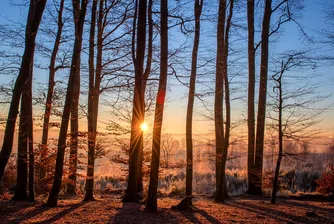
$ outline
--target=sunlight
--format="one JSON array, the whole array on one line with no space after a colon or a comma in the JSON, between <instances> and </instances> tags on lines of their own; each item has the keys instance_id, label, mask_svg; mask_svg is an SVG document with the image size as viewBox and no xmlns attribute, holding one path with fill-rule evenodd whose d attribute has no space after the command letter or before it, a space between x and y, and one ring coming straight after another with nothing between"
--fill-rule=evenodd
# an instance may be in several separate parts
<instances>
[{"instance_id":1,"label":"sunlight","mask_svg":"<svg viewBox=\"0 0 334 224\"><path fill-rule=\"evenodd\" d=\"M140 127L143 132L146 132L148 129L148 124L144 121L141 125Z\"/></svg>"}]
</instances>

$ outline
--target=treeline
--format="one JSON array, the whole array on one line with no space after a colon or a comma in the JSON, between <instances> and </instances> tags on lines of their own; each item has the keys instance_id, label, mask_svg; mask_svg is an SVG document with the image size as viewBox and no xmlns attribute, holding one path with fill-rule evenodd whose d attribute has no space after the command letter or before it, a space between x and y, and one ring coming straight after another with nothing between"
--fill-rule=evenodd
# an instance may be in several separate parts
<instances>
[{"instance_id":1,"label":"treeline","mask_svg":"<svg viewBox=\"0 0 334 224\"><path fill-rule=\"evenodd\" d=\"M193 131L194 103L196 98L203 100L202 96L211 97L214 104L211 118L214 122L216 186L215 202L224 202L228 197L225 173L232 130L235 125L232 120L233 112L231 105L233 101L231 83L234 76L231 68L236 60L232 46L237 39L232 31L237 30L246 36L248 57L239 59L247 69L248 79L247 83L248 169L248 194L262 195L263 160L266 127L272 129L278 139L279 151L274 180L271 202L275 203L281 159L285 156L282 143L286 138L301 139L316 134L310 129L319 122L319 117L326 109L315 108L315 102L323 101L328 96L318 95L315 86L290 84L306 78L293 74L297 71L307 71L333 59L327 56L314 56L314 52L291 49L277 56L274 66L270 66L270 45L272 36L279 36L282 27L287 23L293 23L300 31L302 36L309 41L313 41L298 22L298 11L304 7L301 1L277 0L263 0L259 5L253 0L242 1L220 0L210 7L211 2L203 0L186 1L162 0L158 1L150 0L55 0L48 5L46 0L30 0L24 36L24 46L17 46L24 50L12 93L2 87L1 92L11 97L0 157L0 180L3 176L12 151L17 118L19 114L19 128L17 158L17 182L13 200L34 200L34 184L52 175L53 179L46 205L56 207L63 179L66 147L69 147L69 168L67 194L75 195L78 162L80 101L83 83L87 83L87 110L85 114L88 126L87 139L87 164L84 201L94 201L94 171L98 148L97 142L100 99L102 92L117 100L111 106L120 119L128 120L130 136L127 185L123 202L136 202L146 199L146 212L157 212L157 191L159 175L162 129L166 96L168 92L167 83L171 73L182 83L175 66L176 58L185 56L183 45L174 49L174 41L170 39L171 30L178 29L178 35L193 36L191 55L187 60L190 65L188 81L185 85L189 88L186 119L186 193L178 208L191 205L193 178ZM33 134L33 91L34 69L44 67L35 60L36 56L48 57L49 63L43 68L49 71L48 87L45 93L42 140L35 154ZM57 83L56 76L60 70L68 72L68 81L60 113L59 134L55 162L50 166L48 133L51 125L50 119L57 96L55 89ZM148 193L144 191L143 182L144 135L141 127L148 113L154 111L154 118ZM205 39L201 38L204 23L216 27L214 60L200 58L199 50ZM199 71L206 66L214 68L214 83L210 83L212 92L197 94L196 87ZM18 55L11 55L8 45L2 59L16 61ZM115 122L110 125L112 130L128 133ZM332 43L332 35L324 34L324 44ZM8 33L3 38L13 37L13 30L7 29ZM2 72L15 72L7 65ZM268 80L272 81L273 92L268 87ZM125 100L131 108L122 107ZM43 41L36 41L37 35ZM259 76L259 85L255 84ZM46 43L51 38L52 44Z\"/></svg>"}]
</instances>

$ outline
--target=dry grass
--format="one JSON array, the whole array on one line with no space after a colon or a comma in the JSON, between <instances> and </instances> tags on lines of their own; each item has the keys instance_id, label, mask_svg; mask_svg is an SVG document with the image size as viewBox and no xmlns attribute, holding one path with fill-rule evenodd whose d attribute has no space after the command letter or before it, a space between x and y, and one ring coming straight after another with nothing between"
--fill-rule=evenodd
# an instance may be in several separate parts
<instances>
[{"instance_id":1,"label":"dry grass","mask_svg":"<svg viewBox=\"0 0 334 224\"><path fill-rule=\"evenodd\" d=\"M330 202L324 202L304 201L280 198L277 205L272 205L268 202L268 198L241 197L232 199L224 204L213 203L211 199L205 198L194 198L194 210L190 211L182 212L170 209L171 206L178 204L179 198L163 198L158 200L159 208L158 213L154 214L143 213L144 205L129 203L124 204L118 199L114 197L108 197L92 202L88 202L84 203L80 200L60 200L58 208L51 208L43 207L41 202L30 203L24 202L0 201L0 223L333 223L334 219L334 204Z\"/></svg>"}]
</instances>

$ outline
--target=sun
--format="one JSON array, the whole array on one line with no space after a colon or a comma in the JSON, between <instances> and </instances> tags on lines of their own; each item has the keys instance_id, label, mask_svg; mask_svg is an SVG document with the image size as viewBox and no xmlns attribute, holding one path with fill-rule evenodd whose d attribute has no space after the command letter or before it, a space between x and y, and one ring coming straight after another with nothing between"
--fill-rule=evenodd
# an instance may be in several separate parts
<instances>
[{"instance_id":1,"label":"sun","mask_svg":"<svg viewBox=\"0 0 334 224\"><path fill-rule=\"evenodd\" d=\"M146 132L148 129L148 124L145 122L143 122L140 126L141 130L144 132Z\"/></svg>"}]
</instances>

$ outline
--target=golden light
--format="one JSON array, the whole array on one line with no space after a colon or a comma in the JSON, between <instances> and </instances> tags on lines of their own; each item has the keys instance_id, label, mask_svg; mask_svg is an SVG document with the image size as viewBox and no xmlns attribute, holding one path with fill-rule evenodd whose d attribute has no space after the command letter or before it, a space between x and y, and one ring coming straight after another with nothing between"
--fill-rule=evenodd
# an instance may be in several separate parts
<instances>
[{"instance_id":1,"label":"golden light","mask_svg":"<svg viewBox=\"0 0 334 224\"><path fill-rule=\"evenodd\" d=\"M143 122L140 127L143 132L146 132L148 129L148 124L145 122Z\"/></svg>"}]
</instances>

